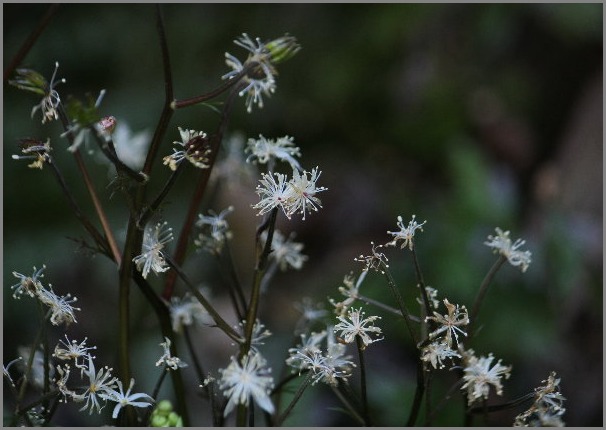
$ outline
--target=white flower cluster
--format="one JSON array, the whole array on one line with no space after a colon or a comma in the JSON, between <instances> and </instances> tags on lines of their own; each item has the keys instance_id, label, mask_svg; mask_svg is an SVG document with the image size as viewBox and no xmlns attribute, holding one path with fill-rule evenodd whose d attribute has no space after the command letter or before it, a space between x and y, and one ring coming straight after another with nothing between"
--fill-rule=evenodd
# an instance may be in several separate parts
<instances>
[{"instance_id":1,"label":"white flower cluster","mask_svg":"<svg viewBox=\"0 0 606 430\"><path fill-rule=\"evenodd\" d=\"M302 175L296 170L293 171L293 177L289 180L286 179L286 175L279 173L262 173L261 185L258 185L256 192L261 198L260 202L252 207L259 210L258 215L262 215L269 212L275 208L281 208L286 217L290 219L292 215L298 212L302 215L303 221L308 212L315 211L322 207L320 199L315 196L319 192L327 190L325 187L317 187L316 183L321 173L316 166L311 172L304 171Z\"/></svg>"},{"instance_id":2,"label":"white flower cluster","mask_svg":"<svg viewBox=\"0 0 606 430\"><path fill-rule=\"evenodd\" d=\"M312 385L321 382L334 386L338 385L338 379L346 379L350 376L352 369L357 366L350 360L351 356L345 355L346 346L335 341L335 335L333 327L330 327L318 333L313 332L308 335L303 333L301 336L301 342L297 347L289 349L290 356L286 359L286 364L291 367L300 374L305 371L312 372ZM322 349L322 341L326 338L326 349Z\"/></svg>"}]
</instances>

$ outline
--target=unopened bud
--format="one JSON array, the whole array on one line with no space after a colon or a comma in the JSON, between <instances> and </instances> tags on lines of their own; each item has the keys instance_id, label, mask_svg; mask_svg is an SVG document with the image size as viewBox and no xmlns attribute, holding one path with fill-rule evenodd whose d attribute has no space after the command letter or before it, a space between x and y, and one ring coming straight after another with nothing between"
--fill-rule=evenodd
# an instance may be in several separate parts
<instances>
[{"instance_id":1,"label":"unopened bud","mask_svg":"<svg viewBox=\"0 0 606 430\"><path fill-rule=\"evenodd\" d=\"M301 47L297 42L296 38L287 34L282 37L276 39L266 44L266 48L269 50L271 57L271 61L274 65L288 60L294 56L301 48Z\"/></svg>"},{"instance_id":2,"label":"unopened bud","mask_svg":"<svg viewBox=\"0 0 606 430\"><path fill-rule=\"evenodd\" d=\"M108 134L111 134L115 128L117 121L115 117L111 116L106 116L100 120L98 124L101 128L102 130Z\"/></svg>"}]
</instances>

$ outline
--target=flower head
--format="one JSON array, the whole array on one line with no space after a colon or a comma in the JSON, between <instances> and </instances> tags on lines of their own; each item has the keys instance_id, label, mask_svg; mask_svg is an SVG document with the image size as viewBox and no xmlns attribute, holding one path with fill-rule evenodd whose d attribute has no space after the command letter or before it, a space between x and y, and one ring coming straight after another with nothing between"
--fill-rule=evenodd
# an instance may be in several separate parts
<instances>
[{"instance_id":1,"label":"flower head","mask_svg":"<svg viewBox=\"0 0 606 430\"><path fill-rule=\"evenodd\" d=\"M270 330L265 329L265 325L263 324L257 319L254 325L252 331L251 342L251 351L256 351L258 345L262 345L264 344L263 340L271 336L272 334ZM239 333L241 337L241 341L244 341L245 338L246 320L242 320L235 329Z\"/></svg>"},{"instance_id":2,"label":"flower head","mask_svg":"<svg viewBox=\"0 0 606 430\"><path fill-rule=\"evenodd\" d=\"M312 372L312 385L321 382L334 386L338 385L338 379L345 379L351 376L351 369L356 366L350 359L350 356L345 356L345 345L335 342L334 330L332 326L327 329L319 333L312 333L309 337L305 334L301 335L302 342L298 347L289 349L290 356L286 359L286 364L301 372L306 370ZM326 338L327 343L325 353L321 347L321 341Z\"/></svg>"},{"instance_id":3,"label":"flower head","mask_svg":"<svg viewBox=\"0 0 606 430\"><path fill-rule=\"evenodd\" d=\"M132 259L137 268L142 274L143 278L146 278L150 270L157 274L168 270L169 268L165 261L163 250L166 244L173 239L172 229L169 227L167 222L158 222L155 226L149 225L145 228L142 246L142 253Z\"/></svg>"},{"instance_id":4,"label":"flower head","mask_svg":"<svg viewBox=\"0 0 606 430\"><path fill-rule=\"evenodd\" d=\"M261 173L260 185L256 186L256 192L261 198L258 204L251 206L256 209L260 209L257 215L262 215L277 207L281 208L286 216L289 217L287 206L286 207L289 197L290 199L289 184L286 180L286 175L279 173Z\"/></svg>"},{"instance_id":5,"label":"flower head","mask_svg":"<svg viewBox=\"0 0 606 430\"><path fill-rule=\"evenodd\" d=\"M182 333L183 327L191 325L195 322L201 325L212 325L214 321L208 312L196 298L190 294L186 294L183 298L176 296L171 296L171 301L169 306L169 310L172 322L172 328L175 333Z\"/></svg>"},{"instance_id":6,"label":"flower head","mask_svg":"<svg viewBox=\"0 0 606 430\"><path fill-rule=\"evenodd\" d=\"M359 297L359 289L367 274L367 270L364 269L356 281L352 273L345 276L343 282L344 286L340 286L338 289L341 294L346 297L342 302L337 302L333 299L329 299L329 301L335 308L334 312L338 315L344 316L349 308Z\"/></svg>"},{"instance_id":7,"label":"flower head","mask_svg":"<svg viewBox=\"0 0 606 430\"><path fill-rule=\"evenodd\" d=\"M251 68L242 79L244 86L238 95L242 96L246 95L246 106L249 114L252 110L252 105L257 104L259 108L263 108L263 95L270 96L276 89L275 77L277 73L274 65L291 57L298 51L299 47L294 38L289 35L264 44L258 37L254 41L244 32L241 37L233 42L249 52L248 58L243 63L231 54L225 52L226 64L233 70L223 75L222 79L233 79L249 67Z\"/></svg>"},{"instance_id":8,"label":"flower head","mask_svg":"<svg viewBox=\"0 0 606 430\"><path fill-rule=\"evenodd\" d=\"M304 220L307 212L315 211L322 207L320 199L315 196L318 193L328 189L324 187L317 187L316 183L322 172L318 172L318 166L310 172L304 171L302 175L297 170L293 170L293 176L289 183L288 191L289 195L287 201L288 214L289 218L293 214L299 212ZM310 176L308 177L308 172Z\"/></svg>"},{"instance_id":9,"label":"flower head","mask_svg":"<svg viewBox=\"0 0 606 430\"><path fill-rule=\"evenodd\" d=\"M289 267L297 270L301 269L305 261L309 258L301 253L304 246L302 243L296 242L293 239L295 235L291 233L287 238L279 231L275 229L273 235L270 258L276 262L282 271L286 271ZM267 240L267 233L265 230L261 236L262 241Z\"/></svg>"},{"instance_id":10,"label":"flower head","mask_svg":"<svg viewBox=\"0 0 606 430\"><path fill-rule=\"evenodd\" d=\"M79 366L78 359L86 357L90 354L88 351L96 349L96 346L87 347L86 345L87 337L82 342L78 343L75 339L70 341L66 334L65 337L66 341L60 340L58 344L55 347L54 351L53 356L60 360L74 360L75 365Z\"/></svg>"},{"instance_id":11,"label":"flower head","mask_svg":"<svg viewBox=\"0 0 606 430\"><path fill-rule=\"evenodd\" d=\"M364 271L368 271L370 269L384 273L384 268L389 268L387 256L383 253L377 250L377 248L381 248L385 245L376 245L371 240L372 251L371 255L366 256L362 255L362 254L354 259L354 261L363 262L365 265Z\"/></svg>"},{"instance_id":12,"label":"flower head","mask_svg":"<svg viewBox=\"0 0 606 430\"><path fill-rule=\"evenodd\" d=\"M464 383L461 387L462 390L467 389L468 402L471 403L479 399L487 399L489 394L490 384L494 387L497 395L502 395L503 389L501 381L501 377L510 378L511 366L505 366L501 365L501 360L491 366L494 357L491 353L486 357L477 358L474 354L473 350L467 350L464 355L465 366L463 379Z\"/></svg>"},{"instance_id":13,"label":"flower head","mask_svg":"<svg viewBox=\"0 0 606 430\"><path fill-rule=\"evenodd\" d=\"M459 353L451 348L447 343L441 341L437 341L429 344L422 349L421 360L432 365L434 369L440 368L441 369L445 367L443 360L454 357L462 357Z\"/></svg>"},{"instance_id":14,"label":"flower head","mask_svg":"<svg viewBox=\"0 0 606 430\"><path fill-rule=\"evenodd\" d=\"M116 419L121 409L127 405L135 407L143 408L151 406L154 399L144 393L135 393L131 394L131 391L134 385L135 379L131 378L129 387L125 394L121 381L117 380L118 390L111 388L100 394L100 397L106 400L117 402L112 413L112 418ZM136 401L139 399L145 399L151 402L141 401Z\"/></svg>"},{"instance_id":15,"label":"flower head","mask_svg":"<svg viewBox=\"0 0 606 430\"><path fill-rule=\"evenodd\" d=\"M51 149L50 143L50 139L43 143L44 142L34 139L23 139L19 142L23 150L21 150L24 155L12 155L12 158L16 160L34 160L27 166L31 168L43 169L44 163L51 161L50 153Z\"/></svg>"},{"instance_id":16,"label":"flower head","mask_svg":"<svg viewBox=\"0 0 606 430\"><path fill-rule=\"evenodd\" d=\"M447 309L447 315L442 315L435 311L433 316L427 316L425 321L432 320L442 325L428 335L430 339L435 339L443 333L445 333L445 343L451 348L453 344L452 337L458 342L458 333L464 336L468 334L459 327L470 324L466 307L452 304L446 299L444 299L444 303Z\"/></svg>"},{"instance_id":17,"label":"flower head","mask_svg":"<svg viewBox=\"0 0 606 430\"><path fill-rule=\"evenodd\" d=\"M196 223L196 226L204 229L194 241L196 245L213 253L218 254L220 253L226 240L230 239L233 235L229 229L229 225L225 219L227 215L234 211L234 206L230 206L217 214L213 210L209 210L209 215L198 214L199 219Z\"/></svg>"},{"instance_id":18,"label":"flower head","mask_svg":"<svg viewBox=\"0 0 606 430\"><path fill-rule=\"evenodd\" d=\"M84 410L89 409L89 415L96 409L99 414L105 405L105 402L102 406L100 400L105 400L107 396L101 396L110 394L116 386L117 378L111 375L112 369L106 366L102 368L97 372L94 365L93 358L89 353L88 358L88 366L79 366L82 374L86 376L89 380L86 390L75 399L85 401L85 405L80 410Z\"/></svg>"},{"instance_id":19,"label":"flower head","mask_svg":"<svg viewBox=\"0 0 606 430\"><path fill-rule=\"evenodd\" d=\"M229 366L224 369L218 369L222 376L219 383L219 389L223 390L223 394L229 399L224 412L224 416L228 415L236 405L241 404L248 406L251 397L259 407L271 414L276 410L269 395L274 385L273 379L270 375L271 369L265 368L266 360L262 357L258 351L250 351L240 362L232 355Z\"/></svg>"},{"instance_id":20,"label":"flower head","mask_svg":"<svg viewBox=\"0 0 606 430\"><path fill-rule=\"evenodd\" d=\"M526 271L530 264L532 255L530 251L522 251L518 249L525 244L525 240L517 239L513 244L509 236L511 232L507 231L503 232L500 228L496 227L497 236L488 235L488 241L484 244L494 249L493 252L497 252L507 258L507 259L512 266L520 266L522 273Z\"/></svg>"},{"instance_id":21,"label":"flower head","mask_svg":"<svg viewBox=\"0 0 606 430\"><path fill-rule=\"evenodd\" d=\"M276 159L288 162L291 166L293 170L298 170L301 168L299 162L293 157L301 155L300 150L293 142L293 137L285 136L275 140L268 139L259 134L259 139L249 139L245 151L251 153L246 160L248 162L252 161L264 164L271 160Z\"/></svg>"},{"instance_id":22,"label":"flower head","mask_svg":"<svg viewBox=\"0 0 606 430\"><path fill-rule=\"evenodd\" d=\"M59 66L59 62L55 62L55 68L49 84L42 75L35 71L30 69L17 69L17 75L15 79L9 81L9 83L21 89L39 94L43 96L41 102L32 108L31 117L33 117L37 110L41 110L42 114L42 125L46 122L58 119L59 115L57 109L61 101L60 96L54 87L59 83L66 83L65 79L55 80L57 71Z\"/></svg>"},{"instance_id":23,"label":"flower head","mask_svg":"<svg viewBox=\"0 0 606 430\"><path fill-rule=\"evenodd\" d=\"M38 280L44 276L43 271L47 268L44 264L38 271L34 265L34 272L31 276L27 276L17 272L13 271L12 274L21 281L10 288L14 290L13 294L13 298L20 299L24 294L28 295L33 298L37 296L38 293L43 287L42 283Z\"/></svg>"},{"instance_id":24,"label":"flower head","mask_svg":"<svg viewBox=\"0 0 606 430\"><path fill-rule=\"evenodd\" d=\"M393 235L393 240L385 245L387 246L397 246L398 241L402 241L401 245L401 249L408 247L412 252L413 248L413 240L416 230L423 231L422 226L427 222L425 221L419 224L415 220L415 215L412 215L412 218L408 225L409 226L404 226L403 220L401 216L397 216L397 225L400 229L400 231L393 232L389 231L387 233Z\"/></svg>"},{"instance_id":25,"label":"flower head","mask_svg":"<svg viewBox=\"0 0 606 430\"><path fill-rule=\"evenodd\" d=\"M363 318L365 314L361 308L357 310L352 308L347 312L347 317L341 316L337 316L340 322L334 327L336 331L340 331L340 335L344 342L351 343L355 341L357 336L361 339L365 347L372 343L376 342L383 339L384 337L372 339L371 334L374 336L380 335L382 332L380 328L373 325L375 320L382 319L378 316L371 316L367 318Z\"/></svg>"},{"instance_id":26,"label":"flower head","mask_svg":"<svg viewBox=\"0 0 606 430\"><path fill-rule=\"evenodd\" d=\"M165 342L159 344L163 347L164 353L156 363L156 366L164 365L167 371L170 369L177 370L178 368L187 367L188 365L179 358L171 355L170 348L171 342L169 338L165 336Z\"/></svg>"},{"instance_id":27,"label":"flower head","mask_svg":"<svg viewBox=\"0 0 606 430\"><path fill-rule=\"evenodd\" d=\"M41 289L38 294L38 297L40 301L51 309L51 315L50 320L53 325L58 325L62 323L70 324L76 322L74 311L82 309L74 307L70 305L79 299L68 294L64 296L57 296L52 290L52 287L49 283L49 290Z\"/></svg>"},{"instance_id":28,"label":"flower head","mask_svg":"<svg viewBox=\"0 0 606 430\"><path fill-rule=\"evenodd\" d=\"M202 169L209 168L209 157L212 152L210 145L210 141L205 132L185 129L178 127L181 139L181 141L176 141L172 143L182 146L183 150L177 150L173 148L173 154L163 157L163 164L168 165L171 170L175 171L178 165L185 159L198 168Z\"/></svg>"}]
</instances>

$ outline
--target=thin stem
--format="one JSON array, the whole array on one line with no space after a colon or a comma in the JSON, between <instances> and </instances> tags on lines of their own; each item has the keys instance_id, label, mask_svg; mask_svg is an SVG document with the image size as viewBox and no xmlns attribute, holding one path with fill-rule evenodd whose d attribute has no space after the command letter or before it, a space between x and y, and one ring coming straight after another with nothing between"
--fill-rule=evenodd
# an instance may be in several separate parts
<instances>
[{"instance_id":1,"label":"thin stem","mask_svg":"<svg viewBox=\"0 0 606 430\"><path fill-rule=\"evenodd\" d=\"M433 419L438 412L445 406L448 400L450 400L453 394L460 389L464 382L462 378L454 383L448 391L444 397L433 409L429 418Z\"/></svg>"},{"instance_id":2,"label":"thin stem","mask_svg":"<svg viewBox=\"0 0 606 430\"><path fill-rule=\"evenodd\" d=\"M356 335L356 341L359 359L361 391L362 408L364 420L366 426L371 426L368 407L367 390L366 373L366 369L364 355L364 344L361 337L358 335Z\"/></svg>"},{"instance_id":3,"label":"thin stem","mask_svg":"<svg viewBox=\"0 0 606 430\"><path fill-rule=\"evenodd\" d=\"M364 419L360 416L356 410L349 401L338 388L331 386L332 389L335 394L355 420L359 422L361 425L365 425L365 423Z\"/></svg>"},{"instance_id":4,"label":"thin stem","mask_svg":"<svg viewBox=\"0 0 606 430\"><path fill-rule=\"evenodd\" d=\"M70 190L61 172L55 162L53 158L49 158L48 166L49 165L63 192L72 208L72 210L77 218L92 237L99 248L110 258L112 258L110 249L107 241L82 212L78 204Z\"/></svg>"},{"instance_id":5,"label":"thin stem","mask_svg":"<svg viewBox=\"0 0 606 430\"><path fill-rule=\"evenodd\" d=\"M187 326L183 326L183 331L188 351L193 362L194 367L198 380L203 381L205 378L204 371L201 365L193 344L190 333ZM207 396L210 396L208 385L204 387Z\"/></svg>"},{"instance_id":6,"label":"thin stem","mask_svg":"<svg viewBox=\"0 0 606 430\"><path fill-rule=\"evenodd\" d=\"M183 170L185 165L182 163L180 163L175 171L173 171L171 175L161 191L151 204L145 208L143 213L139 219L138 224L139 228L144 228L152 214L155 212L162 202L175 183L179 175Z\"/></svg>"},{"instance_id":7,"label":"thin stem","mask_svg":"<svg viewBox=\"0 0 606 430\"><path fill-rule=\"evenodd\" d=\"M236 331L224 320L205 297L201 294L197 288L195 288L183 271L175 263L172 258L166 256L166 261L169 265L174 270L189 289L194 296L199 300L202 305L211 316L215 322L217 327L221 329L226 335L236 342L240 342L242 340Z\"/></svg>"},{"instance_id":8,"label":"thin stem","mask_svg":"<svg viewBox=\"0 0 606 430\"><path fill-rule=\"evenodd\" d=\"M236 294L240 309L242 309L242 313L243 315L246 308L246 301L242 287L241 283L236 272L236 270L231 251L228 241L226 239L225 244L225 248L224 257L227 261L226 265L228 269L230 277L232 281L232 286Z\"/></svg>"},{"instance_id":9,"label":"thin stem","mask_svg":"<svg viewBox=\"0 0 606 430\"><path fill-rule=\"evenodd\" d=\"M190 202L189 208L179 236L173 258L176 263L180 265L184 262L188 240L194 224L200 204L204 196L210 176L213 167L219 150L221 141L228 125L229 115L233 106L233 101L237 95L238 85L232 88L232 90L228 97L223 110L217 132L210 137L211 152L208 163L209 167L201 171L199 177L195 191ZM176 276L174 273L169 273L166 279L163 295L164 299L169 300L173 293Z\"/></svg>"},{"instance_id":10,"label":"thin stem","mask_svg":"<svg viewBox=\"0 0 606 430\"><path fill-rule=\"evenodd\" d=\"M172 356L178 356L174 333L172 329L170 314L168 308L138 271L133 270L133 277L136 283L154 310L158 318L163 337L168 337L171 341L170 351ZM176 401L176 406L183 420L184 426L189 425L189 417L187 409L187 404L185 398L185 391L182 376L179 368L170 372Z\"/></svg>"},{"instance_id":11,"label":"thin stem","mask_svg":"<svg viewBox=\"0 0 606 430\"><path fill-rule=\"evenodd\" d=\"M467 329L468 337L470 339L472 339L473 332L476 326L476 320L479 313L480 308L489 286L497 272L501 267L507 260L503 255L500 255L496 262L493 265L485 277L479 289L470 314L469 318L470 322Z\"/></svg>"},{"instance_id":12,"label":"thin stem","mask_svg":"<svg viewBox=\"0 0 606 430\"><path fill-rule=\"evenodd\" d=\"M40 20L35 28L24 42L5 70L4 73L4 81L6 82L10 76L23 60L31 49L40 35L49 23L57 11L59 4L51 4L44 15Z\"/></svg>"},{"instance_id":13,"label":"thin stem","mask_svg":"<svg viewBox=\"0 0 606 430\"><path fill-rule=\"evenodd\" d=\"M313 377L313 372L308 372L306 376L297 391L294 395L292 400L282 413L274 421L273 426L281 426L284 421L288 416L294 407L302 396L305 390L310 384Z\"/></svg>"},{"instance_id":14,"label":"thin stem","mask_svg":"<svg viewBox=\"0 0 606 430\"><path fill-rule=\"evenodd\" d=\"M114 260L119 267L120 267L122 258L115 239L104 211L89 174L80 152L77 147L73 153L77 165L81 173L86 187L89 193L101 224ZM73 145L74 139L73 131L70 127L70 121L61 102L58 107L58 113L64 129L67 133L67 137L71 145Z\"/></svg>"},{"instance_id":15,"label":"thin stem","mask_svg":"<svg viewBox=\"0 0 606 430\"><path fill-rule=\"evenodd\" d=\"M402 297L399 292L391 274L388 269L386 264L382 263L383 266L382 271L385 275L387 279L390 290L395 298L398 305L401 313L404 317L405 322L413 343L417 346L417 337L414 331L412 326L412 322L410 314L407 309Z\"/></svg>"},{"instance_id":16,"label":"thin stem","mask_svg":"<svg viewBox=\"0 0 606 430\"><path fill-rule=\"evenodd\" d=\"M263 250L259 256L255 270L246 320L245 336L245 340L241 350L241 355L246 355L250 349L254 325L256 321L260 298L261 282L266 269L269 255L271 251L271 247L278 211L278 207L272 209L269 216L267 226L267 236ZM257 231L257 245L261 234L259 229Z\"/></svg>"},{"instance_id":17,"label":"thin stem","mask_svg":"<svg viewBox=\"0 0 606 430\"><path fill-rule=\"evenodd\" d=\"M531 392L523 396L508 402L500 404L492 405L487 405L477 406L469 409L467 413L473 414L484 413L488 413L500 411L510 409L518 406L534 398L536 394Z\"/></svg>"},{"instance_id":18,"label":"thin stem","mask_svg":"<svg viewBox=\"0 0 606 430\"><path fill-rule=\"evenodd\" d=\"M164 380L166 376L169 372L169 370L167 370L167 367L164 367L157 382L156 383L151 397L157 401L160 389Z\"/></svg>"},{"instance_id":19,"label":"thin stem","mask_svg":"<svg viewBox=\"0 0 606 430\"><path fill-rule=\"evenodd\" d=\"M427 333L432 330L427 330L425 317L431 315L431 309L428 295L426 290L423 276L420 267L415 249L413 248L411 253L412 253L415 270L417 281L417 285L420 291L420 294L422 298L424 308L424 314L426 315L421 314L421 320L423 323L423 330ZM422 334L422 339L424 339L427 334Z\"/></svg>"},{"instance_id":20,"label":"thin stem","mask_svg":"<svg viewBox=\"0 0 606 430\"><path fill-rule=\"evenodd\" d=\"M113 147L113 143L111 140L105 141L99 136L95 127L89 126L88 128L98 146L103 153L113 164L118 172L122 172L139 183L145 183L149 178L141 172L137 172L133 170L125 164L118 157Z\"/></svg>"},{"instance_id":21,"label":"thin stem","mask_svg":"<svg viewBox=\"0 0 606 430\"><path fill-rule=\"evenodd\" d=\"M359 294L356 298L366 304L370 304L390 313L391 313L400 317L404 317L401 312L401 311L395 308L383 303L368 297ZM418 323L421 322L420 318L413 315L409 315L410 320Z\"/></svg>"},{"instance_id":22,"label":"thin stem","mask_svg":"<svg viewBox=\"0 0 606 430\"><path fill-rule=\"evenodd\" d=\"M214 90L202 95L179 100L173 100L172 106L175 110L195 105L215 98L223 93L236 84L251 70L259 64L255 62L251 62L245 66L243 70L237 75L230 79Z\"/></svg>"},{"instance_id":23,"label":"thin stem","mask_svg":"<svg viewBox=\"0 0 606 430\"><path fill-rule=\"evenodd\" d=\"M417 383L415 391L415 395L407 424L407 426L414 426L418 416L420 410L424 392L425 390L425 378L423 366L420 356L417 360Z\"/></svg>"}]
</instances>

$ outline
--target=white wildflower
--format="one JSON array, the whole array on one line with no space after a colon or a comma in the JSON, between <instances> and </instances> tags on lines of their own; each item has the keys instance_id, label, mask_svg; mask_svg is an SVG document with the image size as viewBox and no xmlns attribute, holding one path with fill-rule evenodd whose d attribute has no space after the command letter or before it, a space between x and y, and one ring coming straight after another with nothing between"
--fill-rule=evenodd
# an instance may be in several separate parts
<instances>
[{"instance_id":1,"label":"white wildflower","mask_svg":"<svg viewBox=\"0 0 606 430\"><path fill-rule=\"evenodd\" d=\"M270 256L269 257L277 263L282 271L286 271L289 267L298 270L302 268L304 262L309 258L301 253L304 246L302 243L296 242L292 239L296 236L292 233L286 238L279 230L274 230ZM265 230L261 236L264 243L267 239L267 233Z\"/></svg>"},{"instance_id":2,"label":"white wildflower","mask_svg":"<svg viewBox=\"0 0 606 430\"><path fill-rule=\"evenodd\" d=\"M169 268L165 261L163 249L167 243L173 240L172 228L167 227L168 222L158 222L155 226L149 225L145 228L142 246L142 253L133 259L137 268L142 274L143 278L147 278L150 270L157 274L168 270Z\"/></svg>"},{"instance_id":3,"label":"white wildflower","mask_svg":"<svg viewBox=\"0 0 606 430\"><path fill-rule=\"evenodd\" d=\"M299 162L293 157L301 155L300 150L293 142L294 137L285 136L274 140L268 139L259 134L259 139L249 139L245 151L252 154L245 160L248 162L252 161L264 164L271 160L276 159L288 162L293 170L301 170Z\"/></svg>"},{"instance_id":4,"label":"white wildflower","mask_svg":"<svg viewBox=\"0 0 606 430\"><path fill-rule=\"evenodd\" d=\"M114 408L112 414L112 418L116 419L121 409L128 405L134 407L143 408L151 406L153 401L155 400L145 393L135 393L131 394L131 391L134 385L135 379L131 378L129 387L125 394L121 381L117 380L118 390L111 388L100 394L101 398L117 403ZM141 401L136 401L139 399L145 399L151 402Z\"/></svg>"},{"instance_id":5,"label":"white wildflower","mask_svg":"<svg viewBox=\"0 0 606 430\"><path fill-rule=\"evenodd\" d=\"M488 399L490 384L494 387L497 395L502 395L503 391L501 377L510 378L511 366L505 366L501 365L501 360L490 367L494 358L491 352L487 357L477 358L474 354L473 350L467 350L464 356L465 363L462 390L467 389L468 402L472 404L475 400L482 399Z\"/></svg>"},{"instance_id":6,"label":"white wildflower","mask_svg":"<svg viewBox=\"0 0 606 430\"><path fill-rule=\"evenodd\" d=\"M316 211L322 207L320 199L315 196L318 193L328 189L324 187L317 187L316 183L322 172L318 172L318 166L310 172L304 171L302 175L297 170L293 170L293 178L289 181L288 192L287 207L288 217L295 213L300 212L304 221L307 212ZM308 177L308 172L310 176Z\"/></svg>"},{"instance_id":7,"label":"white wildflower","mask_svg":"<svg viewBox=\"0 0 606 430\"><path fill-rule=\"evenodd\" d=\"M444 332L446 344L451 348L453 344L453 336L458 345L458 333L464 336L468 334L459 327L470 324L466 307L452 304L446 299L444 299L444 303L447 309L447 315L442 315L435 311L433 316L426 317L426 321L432 320L442 325L428 335L430 339L435 339Z\"/></svg>"},{"instance_id":8,"label":"white wildflower","mask_svg":"<svg viewBox=\"0 0 606 430\"><path fill-rule=\"evenodd\" d=\"M446 343L442 342L433 342L423 348L422 351L421 360L427 363L431 363L434 369L441 369L445 367L443 360L454 357L462 357L459 353L452 349Z\"/></svg>"},{"instance_id":9,"label":"white wildflower","mask_svg":"<svg viewBox=\"0 0 606 430\"><path fill-rule=\"evenodd\" d=\"M189 326L194 324L194 322L200 325L207 326L213 325L214 321L208 312L196 298L188 293L186 293L183 298L176 296L172 296L169 308L172 324L172 328L175 333L181 333L183 330L183 326Z\"/></svg>"},{"instance_id":10,"label":"white wildflower","mask_svg":"<svg viewBox=\"0 0 606 430\"><path fill-rule=\"evenodd\" d=\"M338 315L337 318L340 322L334 327L335 331L340 332L340 336L344 342L349 343L356 341L356 337L359 337L363 343L365 347L372 343L376 342L383 339L383 337L372 339L371 334L374 336L380 335L382 332L379 327L374 326L374 322L382 317L377 316L371 316L367 318L364 318L365 313L360 309L356 310L352 308L347 313L347 317Z\"/></svg>"},{"instance_id":11,"label":"white wildflower","mask_svg":"<svg viewBox=\"0 0 606 430\"><path fill-rule=\"evenodd\" d=\"M493 252L497 252L506 257L509 262L512 266L520 266L522 272L526 271L530 264L532 255L530 251L522 251L518 249L525 244L525 240L517 239L513 244L509 236L511 232L507 231L503 232L498 226L495 230L498 234L496 236L488 235L488 241L484 244L494 249Z\"/></svg>"},{"instance_id":12,"label":"white wildflower","mask_svg":"<svg viewBox=\"0 0 606 430\"><path fill-rule=\"evenodd\" d=\"M202 230L197 239L194 240L195 245L216 254L220 253L224 245L225 241L231 239L232 235L231 231L229 229L229 225L225 218L226 216L234 211L234 206L230 206L217 214L213 210L209 210L209 215L205 215L199 214L196 226L202 229Z\"/></svg>"},{"instance_id":13,"label":"white wildflower","mask_svg":"<svg viewBox=\"0 0 606 430\"><path fill-rule=\"evenodd\" d=\"M250 351L240 362L232 355L229 366L224 369L218 369L221 374L221 379L219 383L219 388L228 399L224 414L225 417L233 410L236 405L240 404L248 406L251 397L257 405L267 412L271 414L276 410L269 395L274 386L274 382L272 376L270 376L271 369L266 368L266 360L262 357L258 351Z\"/></svg>"},{"instance_id":14,"label":"white wildflower","mask_svg":"<svg viewBox=\"0 0 606 430\"><path fill-rule=\"evenodd\" d=\"M262 199L252 208L259 209L258 215L262 215L277 207L281 208L286 216L289 217L287 203L290 196L289 184L286 180L286 175L278 173L261 173L262 177L260 180L260 185L257 185L256 192Z\"/></svg>"},{"instance_id":15,"label":"white wildflower","mask_svg":"<svg viewBox=\"0 0 606 430\"><path fill-rule=\"evenodd\" d=\"M111 375L112 369L106 366L101 368L97 373L93 360L93 358L89 353L88 358L88 366L79 366L81 373L87 377L89 381L85 391L76 398L75 400L85 401L85 405L80 409L82 411L88 409L90 415L95 409L99 414L105 405L104 401L102 406L100 401L105 399L101 394L109 394L116 386L117 378Z\"/></svg>"},{"instance_id":16,"label":"white wildflower","mask_svg":"<svg viewBox=\"0 0 606 430\"><path fill-rule=\"evenodd\" d=\"M165 342L159 344L162 346L164 351L162 356L158 360L156 363L156 366L165 365L167 372L169 369L176 370L179 368L181 368L189 366L178 357L171 355L170 348L171 342L169 338L165 336Z\"/></svg>"},{"instance_id":17,"label":"white wildflower","mask_svg":"<svg viewBox=\"0 0 606 430\"><path fill-rule=\"evenodd\" d=\"M413 248L413 240L416 230L423 231L422 226L427 222L425 221L419 224L415 220L415 215L412 215L412 218L408 225L409 226L404 226L403 220L401 216L397 216L397 225L400 229L400 231L393 232L389 231L387 233L393 235L393 240L385 245L387 246L397 246L398 241L402 241L401 245L401 249L408 247L412 252Z\"/></svg>"},{"instance_id":18,"label":"white wildflower","mask_svg":"<svg viewBox=\"0 0 606 430\"><path fill-rule=\"evenodd\" d=\"M96 346L87 347L86 345L87 337L82 342L78 343L75 339L70 341L66 334L65 337L66 341L60 340L58 344L55 347L54 351L53 356L60 360L74 360L75 365L78 366L79 365L78 360L80 358L87 357L90 353L87 351L93 350L97 348Z\"/></svg>"}]
</instances>

